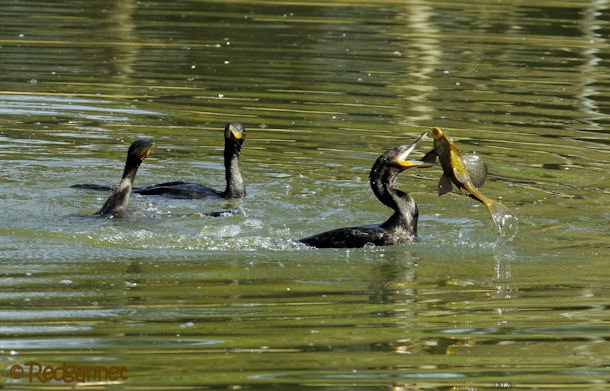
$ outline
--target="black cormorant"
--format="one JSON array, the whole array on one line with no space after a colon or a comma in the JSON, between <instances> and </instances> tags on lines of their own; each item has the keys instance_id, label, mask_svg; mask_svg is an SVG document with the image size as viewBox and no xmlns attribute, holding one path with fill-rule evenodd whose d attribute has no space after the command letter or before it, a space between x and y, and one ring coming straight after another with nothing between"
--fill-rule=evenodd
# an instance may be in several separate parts
<instances>
[{"instance_id":1,"label":"black cormorant","mask_svg":"<svg viewBox=\"0 0 610 391\"><path fill-rule=\"evenodd\" d=\"M130 195L138 168L144 159L150 155L155 143L151 140L137 140L131 144L128 152L126 162L121 182L108 198L100 210L95 214L110 217L122 217L125 215Z\"/></svg>"},{"instance_id":2,"label":"black cormorant","mask_svg":"<svg viewBox=\"0 0 610 391\"><path fill-rule=\"evenodd\" d=\"M178 198L193 199L219 197L226 198L237 198L244 197L246 193L245 187L239 167L239 159L241 148L245 140L246 132L244 126L240 123L228 123L225 127L224 136L225 140L224 159L226 183L226 187L224 191L216 190L201 184L181 181L177 181L162 183L146 187L133 188L133 192L144 195L157 195ZM74 187L95 190L113 190L109 187L92 184L81 184L72 186Z\"/></svg>"},{"instance_id":3,"label":"black cormorant","mask_svg":"<svg viewBox=\"0 0 610 391\"><path fill-rule=\"evenodd\" d=\"M353 248L362 247L369 244L380 246L390 245L413 241L417 235L418 208L414 199L407 193L395 188L395 182L397 175L409 168L431 167L429 163L406 159L416 146L424 138L425 132L413 144L393 148L387 151L376 160L370 172L370 184L375 195L382 203L394 210L394 214L382 224L357 227L340 228L315 235L299 240L301 242L309 246L321 248Z\"/></svg>"}]
</instances>

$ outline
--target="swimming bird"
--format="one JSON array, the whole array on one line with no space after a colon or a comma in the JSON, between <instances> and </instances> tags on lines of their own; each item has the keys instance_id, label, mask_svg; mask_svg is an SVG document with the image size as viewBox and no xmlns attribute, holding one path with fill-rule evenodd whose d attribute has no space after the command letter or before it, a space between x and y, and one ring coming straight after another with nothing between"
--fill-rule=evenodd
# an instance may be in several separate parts
<instances>
[{"instance_id":1,"label":"swimming bird","mask_svg":"<svg viewBox=\"0 0 610 391\"><path fill-rule=\"evenodd\" d=\"M416 239L417 234L418 209L414 198L407 193L395 188L395 182L398 175L407 169L428 167L432 164L423 161L407 160L410 154L427 133L423 133L412 145L405 145L390 149L384 153L377 159L372 168L369 177L371 187L376 197L385 205L394 210L392 216L382 224L342 228L332 230L298 240L300 242L312 247L323 248L353 248L362 247L369 244L381 246L410 242Z\"/></svg>"},{"instance_id":2,"label":"swimming bird","mask_svg":"<svg viewBox=\"0 0 610 391\"><path fill-rule=\"evenodd\" d=\"M150 155L155 143L151 140L145 140L141 139L133 142L129 148L122 178L118 186L107 199L102 207L96 214L108 217L125 217L130 195L138 168L144 159Z\"/></svg>"},{"instance_id":3,"label":"swimming bird","mask_svg":"<svg viewBox=\"0 0 610 391\"><path fill-rule=\"evenodd\" d=\"M212 198L237 198L244 197L246 193L244 182L239 167L239 159L242 146L245 140L246 131L243 125L235 122L226 124L224 132L225 143L224 154L224 158L226 185L225 190L221 191L196 183L180 181L167 182L145 187L134 188L133 192L143 195L156 195L177 198L191 199ZM72 187L94 190L112 190L111 187L92 184L79 184Z\"/></svg>"}]
</instances>

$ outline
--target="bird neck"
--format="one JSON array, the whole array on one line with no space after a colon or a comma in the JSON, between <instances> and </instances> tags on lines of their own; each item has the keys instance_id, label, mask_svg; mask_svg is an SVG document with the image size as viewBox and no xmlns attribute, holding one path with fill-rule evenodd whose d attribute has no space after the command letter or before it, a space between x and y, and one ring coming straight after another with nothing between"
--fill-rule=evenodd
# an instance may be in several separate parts
<instances>
[{"instance_id":1,"label":"bird neck","mask_svg":"<svg viewBox=\"0 0 610 391\"><path fill-rule=\"evenodd\" d=\"M229 198L236 198L244 196L246 194L243 179L239 167L240 146L236 143L227 141L225 149L224 158L226 182L226 188L223 194L224 197Z\"/></svg>"},{"instance_id":2,"label":"bird neck","mask_svg":"<svg viewBox=\"0 0 610 391\"><path fill-rule=\"evenodd\" d=\"M370 179L370 183L373 191L377 198L385 205L395 210L394 213L387 221L382 224L382 228L406 231L405 233L412 236L416 236L417 230L418 210L414 199L407 193L395 188L396 177L401 171L393 169L378 161L374 166L371 172Z\"/></svg>"},{"instance_id":3,"label":"bird neck","mask_svg":"<svg viewBox=\"0 0 610 391\"><path fill-rule=\"evenodd\" d=\"M102 207L97 213L100 215L107 215L122 216L125 214L126 210L137 171L142 161L140 158L133 156L128 156L121 181L118 186L108 198Z\"/></svg>"},{"instance_id":4,"label":"bird neck","mask_svg":"<svg viewBox=\"0 0 610 391\"><path fill-rule=\"evenodd\" d=\"M124 170L121 183L128 179L132 184L134 180L139 167L142 163L142 159L134 156L129 156L127 159Z\"/></svg>"},{"instance_id":5,"label":"bird neck","mask_svg":"<svg viewBox=\"0 0 610 391\"><path fill-rule=\"evenodd\" d=\"M403 234L410 236L417 236L418 213L418 209L414 199L409 194L399 190L393 188L388 189L390 196L395 201L394 213L388 220L381 225L383 228L403 231Z\"/></svg>"},{"instance_id":6,"label":"bird neck","mask_svg":"<svg viewBox=\"0 0 610 391\"><path fill-rule=\"evenodd\" d=\"M393 189L398 172L394 172L388 167L383 155L376 162L371 170L369 178L371 187L377 198L385 205L393 209L396 209L396 204L394 199L390 194L390 190Z\"/></svg>"}]
</instances>

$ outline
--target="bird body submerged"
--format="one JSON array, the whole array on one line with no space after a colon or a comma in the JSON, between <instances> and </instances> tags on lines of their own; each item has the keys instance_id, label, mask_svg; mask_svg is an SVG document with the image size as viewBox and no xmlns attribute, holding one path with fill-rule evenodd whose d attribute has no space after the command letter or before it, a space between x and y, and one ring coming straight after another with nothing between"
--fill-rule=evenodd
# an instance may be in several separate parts
<instances>
[{"instance_id":1,"label":"bird body submerged","mask_svg":"<svg viewBox=\"0 0 610 391\"><path fill-rule=\"evenodd\" d=\"M141 195L156 195L174 198L194 199L211 198L223 197L223 192L214 189L197 183L186 182L182 181L175 181L171 182L166 182L146 187L134 188L134 192Z\"/></svg>"},{"instance_id":2,"label":"bird body submerged","mask_svg":"<svg viewBox=\"0 0 610 391\"><path fill-rule=\"evenodd\" d=\"M357 248L364 247L368 245L381 246L393 245L411 241L415 239L417 233L410 230L391 230L385 229L378 224L368 226L340 228L328 231L322 234L315 235L300 240L300 242L312 247L321 248Z\"/></svg>"}]
</instances>

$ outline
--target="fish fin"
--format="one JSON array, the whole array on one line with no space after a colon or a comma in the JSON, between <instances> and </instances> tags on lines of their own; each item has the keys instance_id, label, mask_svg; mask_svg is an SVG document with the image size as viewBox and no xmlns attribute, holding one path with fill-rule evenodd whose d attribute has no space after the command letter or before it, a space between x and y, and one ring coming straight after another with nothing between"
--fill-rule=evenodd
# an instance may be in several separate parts
<instances>
[{"instance_id":1,"label":"fish fin","mask_svg":"<svg viewBox=\"0 0 610 391\"><path fill-rule=\"evenodd\" d=\"M454 167L453 169L453 173L458 182L465 183L469 180L465 178L465 177L458 169Z\"/></svg>"},{"instance_id":2,"label":"fish fin","mask_svg":"<svg viewBox=\"0 0 610 391\"><path fill-rule=\"evenodd\" d=\"M426 163L434 164L436 162L438 154L437 153L435 149L432 149L432 150L425 154L423 158L420 160Z\"/></svg>"},{"instance_id":3,"label":"fish fin","mask_svg":"<svg viewBox=\"0 0 610 391\"><path fill-rule=\"evenodd\" d=\"M438 195L440 196L444 194L448 193L452 191L452 183L450 178L443 174L440 179L439 181L438 188Z\"/></svg>"}]
</instances>

